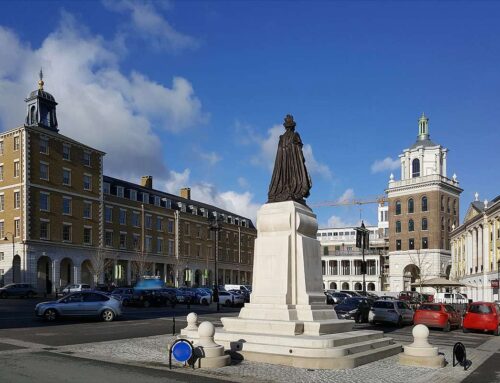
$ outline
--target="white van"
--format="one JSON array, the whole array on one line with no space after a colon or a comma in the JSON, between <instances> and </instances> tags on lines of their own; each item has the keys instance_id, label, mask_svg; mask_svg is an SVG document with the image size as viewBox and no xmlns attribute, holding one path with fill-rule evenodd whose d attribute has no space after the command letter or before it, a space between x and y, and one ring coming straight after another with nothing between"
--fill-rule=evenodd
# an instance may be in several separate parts
<instances>
[{"instance_id":1,"label":"white van","mask_svg":"<svg viewBox=\"0 0 500 383\"><path fill-rule=\"evenodd\" d=\"M441 303L451 304L452 303L468 303L468 298L465 296L459 293L436 293L434 296L434 302Z\"/></svg>"},{"instance_id":2,"label":"white van","mask_svg":"<svg viewBox=\"0 0 500 383\"><path fill-rule=\"evenodd\" d=\"M237 290L243 292L251 293L252 289L251 286L247 285L225 284L224 287L226 291L235 290Z\"/></svg>"}]
</instances>

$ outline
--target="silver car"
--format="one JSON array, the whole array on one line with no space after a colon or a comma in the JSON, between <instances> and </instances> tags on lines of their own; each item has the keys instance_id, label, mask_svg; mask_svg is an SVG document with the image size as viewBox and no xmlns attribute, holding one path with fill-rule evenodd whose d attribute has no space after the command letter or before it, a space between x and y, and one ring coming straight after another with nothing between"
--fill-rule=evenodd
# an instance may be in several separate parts
<instances>
[{"instance_id":1,"label":"silver car","mask_svg":"<svg viewBox=\"0 0 500 383\"><path fill-rule=\"evenodd\" d=\"M368 319L370 323L375 324L378 322L387 322L395 324L401 327L405 323L409 324L413 323L414 311L410 308L406 302L395 300L376 300L374 303L369 313Z\"/></svg>"},{"instance_id":2,"label":"silver car","mask_svg":"<svg viewBox=\"0 0 500 383\"><path fill-rule=\"evenodd\" d=\"M56 301L38 303L35 308L35 313L38 317L42 317L48 321L55 321L58 317L69 316L95 316L100 318L104 321L109 322L122 314L120 301L114 298L97 291L85 291L72 293Z\"/></svg>"}]
</instances>

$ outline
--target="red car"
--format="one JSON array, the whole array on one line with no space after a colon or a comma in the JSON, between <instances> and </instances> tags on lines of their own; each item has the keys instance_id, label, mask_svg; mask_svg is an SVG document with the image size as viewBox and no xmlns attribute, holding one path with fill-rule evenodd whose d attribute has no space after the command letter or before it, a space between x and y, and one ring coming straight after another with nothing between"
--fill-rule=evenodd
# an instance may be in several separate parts
<instances>
[{"instance_id":1,"label":"red car","mask_svg":"<svg viewBox=\"0 0 500 383\"><path fill-rule=\"evenodd\" d=\"M472 302L468 307L463 319L463 331L466 332L473 330L492 331L496 336L500 335L500 307L494 303L488 302Z\"/></svg>"},{"instance_id":2,"label":"red car","mask_svg":"<svg viewBox=\"0 0 500 383\"><path fill-rule=\"evenodd\" d=\"M421 305L416 311L414 315L414 325L423 324L429 327L435 327L440 328L447 332L450 331L451 327L455 327L459 328L461 323L461 315L450 305L438 303L427 303Z\"/></svg>"}]
</instances>

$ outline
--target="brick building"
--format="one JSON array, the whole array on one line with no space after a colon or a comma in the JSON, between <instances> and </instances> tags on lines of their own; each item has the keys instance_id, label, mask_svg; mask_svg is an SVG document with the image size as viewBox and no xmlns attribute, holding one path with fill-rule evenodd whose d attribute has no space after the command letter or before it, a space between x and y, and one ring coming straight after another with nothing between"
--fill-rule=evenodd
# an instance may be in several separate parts
<instances>
[{"instance_id":1,"label":"brick building","mask_svg":"<svg viewBox=\"0 0 500 383\"><path fill-rule=\"evenodd\" d=\"M451 267L450 244L450 233L453 226L457 226L459 222L459 196L462 191L455 175L451 179L447 178L447 149L431 141L429 133L428 119L423 114L419 120L419 132L416 142L399 156L401 161L401 180L395 181L392 173L386 190L389 206L389 239L390 287L392 291L416 289L410 285L419 280L426 280L434 277L449 276Z\"/></svg>"},{"instance_id":2,"label":"brick building","mask_svg":"<svg viewBox=\"0 0 500 383\"><path fill-rule=\"evenodd\" d=\"M69 283L112 283L129 285L141 275L155 275L173 285L210 285L214 283L214 257L218 260L218 283L251 283L253 260L253 243L257 233L250 219L191 199L189 188L182 189L180 197L154 189L152 177L144 176L139 185L103 175L104 153L59 133L55 98L43 89L44 83L40 77L39 87L26 98L27 111L24 125L0 134L0 283L22 282L31 283L41 291L58 289ZM218 238L209 229L209 218L218 218L222 223ZM214 255L215 242L218 246Z\"/></svg>"}]
</instances>

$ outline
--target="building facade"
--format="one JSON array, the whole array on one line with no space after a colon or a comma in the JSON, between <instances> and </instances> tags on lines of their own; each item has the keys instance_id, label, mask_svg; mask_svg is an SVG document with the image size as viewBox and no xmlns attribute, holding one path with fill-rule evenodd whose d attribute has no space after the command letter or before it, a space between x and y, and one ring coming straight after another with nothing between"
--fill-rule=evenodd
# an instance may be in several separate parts
<instances>
[{"instance_id":1,"label":"building facade","mask_svg":"<svg viewBox=\"0 0 500 383\"><path fill-rule=\"evenodd\" d=\"M129 285L142 275L154 275L171 284L180 285L212 285L215 281L215 258L218 262L217 279L219 283L252 283L253 247L256 231L251 220L233 213L190 199L190 189L184 188L179 196L153 189L152 177L144 177L139 185L103 175L104 153L59 133L55 98L43 89L44 83L40 77L39 87L26 98L27 111L24 125L0 134L0 283L22 282L34 284L40 292L56 290L70 283L111 283ZM210 232L209 218L221 221L221 230Z\"/></svg>"},{"instance_id":2,"label":"building facade","mask_svg":"<svg viewBox=\"0 0 500 383\"><path fill-rule=\"evenodd\" d=\"M324 290L362 290L363 275L361 273L361 266L363 258L361 249L356 248L356 234L355 227L318 229L317 238L320 242L321 248L322 269ZM388 239L385 235L386 231L387 207L382 204L378 207L379 225L366 227L370 232L370 244L369 249L365 250L365 259L367 263L367 274L365 275L366 287L367 291L384 291L388 288L386 263L387 259Z\"/></svg>"},{"instance_id":3,"label":"building facade","mask_svg":"<svg viewBox=\"0 0 500 383\"><path fill-rule=\"evenodd\" d=\"M500 300L497 288L493 288L491 281L499 279L500 259L500 195L490 201L480 202L476 192L476 198L470 205L466 214L463 224L455 228L451 234L452 267L451 276L455 279L466 285L462 290L470 299L487 301Z\"/></svg>"},{"instance_id":4,"label":"building facade","mask_svg":"<svg viewBox=\"0 0 500 383\"><path fill-rule=\"evenodd\" d=\"M451 179L447 178L447 149L431 141L429 133L429 119L423 114L418 122L418 134L416 142L399 156L401 163L401 180L395 181L392 173L386 190L389 208L389 257L390 287L391 291L411 290L416 288L410 284L420 280L426 280L436 277L445 277L449 275L451 268L450 233L453 225L457 226L459 221L459 196L462 191L455 174Z\"/></svg>"}]
</instances>

